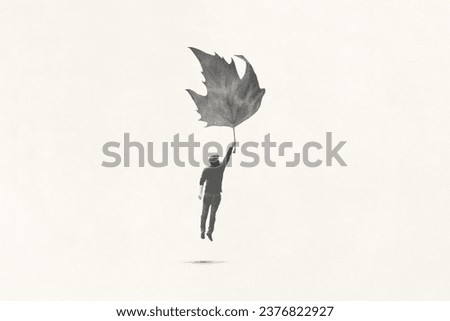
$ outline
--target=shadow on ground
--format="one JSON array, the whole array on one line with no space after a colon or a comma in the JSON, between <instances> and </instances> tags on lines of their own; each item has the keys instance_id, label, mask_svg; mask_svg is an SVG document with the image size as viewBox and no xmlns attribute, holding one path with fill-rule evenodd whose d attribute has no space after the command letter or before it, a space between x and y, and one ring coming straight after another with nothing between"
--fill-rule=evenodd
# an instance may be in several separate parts
<instances>
[{"instance_id":1,"label":"shadow on ground","mask_svg":"<svg viewBox=\"0 0 450 321\"><path fill-rule=\"evenodd\" d=\"M192 261L185 261L180 263L197 264L216 264L227 263L227 261L222 261L206 260L196 260Z\"/></svg>"}]
</instances>

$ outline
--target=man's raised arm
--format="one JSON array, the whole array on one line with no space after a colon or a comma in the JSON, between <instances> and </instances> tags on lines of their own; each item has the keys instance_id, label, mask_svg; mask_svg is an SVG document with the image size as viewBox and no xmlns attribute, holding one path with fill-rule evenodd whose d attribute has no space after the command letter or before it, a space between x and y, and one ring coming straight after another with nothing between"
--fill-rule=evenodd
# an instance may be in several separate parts
<instances>
[{"instance_id":1,"label":"man's raised arm","mask_svg":"<svg viewBox=\"0 0 450 321\"><path fill-rule=\"evenodd\" d=\"M225 167L227 165L230 159L232 152L233 148L236 146L236 142L232 142L234 143L231 143L223 162Z\"/></svg>"}]
</instances>

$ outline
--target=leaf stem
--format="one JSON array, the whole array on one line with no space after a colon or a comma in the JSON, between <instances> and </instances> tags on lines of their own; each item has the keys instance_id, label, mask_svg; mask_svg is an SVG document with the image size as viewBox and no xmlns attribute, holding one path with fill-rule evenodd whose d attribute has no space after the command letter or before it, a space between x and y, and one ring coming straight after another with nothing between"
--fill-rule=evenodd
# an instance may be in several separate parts
<instances>
[{"instance_id":1,"label":"leaf stem","mask_svg":"<svg viewBox=\"0 0 450 321\"><path fill-rule=\"evenodd\" d=\"M235 127L233 127L233 134L234 142L236 142L235 131ZM233 153L237 152L236 151L236 146L234 146Z\"/></svg>"}]
</instances>

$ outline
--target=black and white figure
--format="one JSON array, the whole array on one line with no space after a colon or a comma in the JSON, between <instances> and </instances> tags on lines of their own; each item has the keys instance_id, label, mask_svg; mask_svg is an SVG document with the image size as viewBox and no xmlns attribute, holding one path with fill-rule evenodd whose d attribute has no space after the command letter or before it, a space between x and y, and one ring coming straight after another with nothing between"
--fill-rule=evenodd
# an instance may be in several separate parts
<instances>
[{"instance_id":1,"label":"black and white figure","mask_svg":"<svg viewBox=\"0 0 450 321\"><path fill-rule=\"evenodd\" d=\"M200 191L198 197L201 201L203 195L203 205L201 217L201 238L204 239L205 237L206 223L208 215L210 211L209 226L206 234L209 239L213 241L212 235L214 228L216 218L216 214L221 201L222 183L224 171L231 157L232 151L236 144L234 141L230 146L224 159L221 164L218 155L213 155L209 157L210 166L205 168L202 173L200 180ZM206 187L204 188L206 182Z\"/></svg>"}]
</instances>

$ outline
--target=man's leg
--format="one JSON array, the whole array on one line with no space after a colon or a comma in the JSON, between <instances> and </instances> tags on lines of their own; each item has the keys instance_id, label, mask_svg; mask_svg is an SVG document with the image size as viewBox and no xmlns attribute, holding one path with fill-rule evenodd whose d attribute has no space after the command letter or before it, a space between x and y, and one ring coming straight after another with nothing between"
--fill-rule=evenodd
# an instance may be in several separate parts
<instances>
[{"instance_id":1,"label":"man's leg","mask_svg":"<svg viewBox=\"0 0 450 321\"><path fill-rule=\"evenodd\" d=\"M203 199L203 205L201 219L201 238L204 238L206 222L210 206L211 206L211 200L212 202L210 195L209 195L205 193Z\"/></svg>"},{"instance_id":2,"label":"man's leg","mask_svg":"<svg viewBox=\"0 0 450 321\"><path fill-rule=\"evenodd\" d=\"M207 235L210 240L212 241L212 234L214 230L214 228L216 217L216 213L220 204L221 200L221 195L219 194L215 194L217 195L213 195L211 205L211 211L210 216L209 227Z\"/></svg>"}]
</instances>

